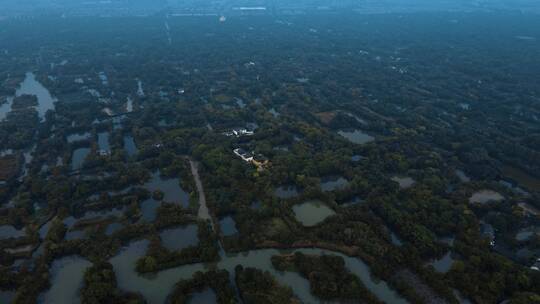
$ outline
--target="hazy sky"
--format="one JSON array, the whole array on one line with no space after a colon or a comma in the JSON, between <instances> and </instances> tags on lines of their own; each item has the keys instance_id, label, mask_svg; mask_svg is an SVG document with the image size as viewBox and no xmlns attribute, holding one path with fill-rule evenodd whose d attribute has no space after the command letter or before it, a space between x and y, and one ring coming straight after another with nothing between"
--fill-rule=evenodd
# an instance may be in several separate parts
<instances>
[{"instance_id":1,"label":"hazy sky","mask_svg":"<svg viewBox=\"0 0 540 304\"><path fill-rule=\"evenodd\" d=\"M60 11L64 10L69 11L81 10L94 11L113 9L127 9L151 12L168 8L183 8L224 10L231 7L248 6L262 6L270 8L279 8L296 7L316 9L349 7L368 10L375 9L392 11L407 10L446 10L497 9L508 9L540 12L540 0L0 0L0 16L13 11L42 13L48 10Z\"/></svg>"}]
</instances>

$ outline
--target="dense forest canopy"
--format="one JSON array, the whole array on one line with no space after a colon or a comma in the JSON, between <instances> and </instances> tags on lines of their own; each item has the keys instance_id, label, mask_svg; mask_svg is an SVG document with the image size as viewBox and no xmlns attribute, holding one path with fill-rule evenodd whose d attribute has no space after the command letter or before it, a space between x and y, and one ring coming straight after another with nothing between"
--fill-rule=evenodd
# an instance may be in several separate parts
<instances>
[{"instance_id":1,"label":"dense forest canopy","mask_svg":"<svg viewBox=\"0 0 540 304\"><path fill-rule=\"evenodd\" d=\"M275 0L273 12L240 12L217 1L199 10L189 9L189 1L170 1L165 11L156 0L154 12L140 15L114 7L108 14L90 4L80 10L56 1L67 13L18 13L0 19L0 303L187 303L194 301L225 303L313 303L331 301L342 303L534 303L540 300L540 19L529 11L492 11L485 5L507 5L506 1L480 1L475 10L367 13L343 8L353 2L330 1L327 9L314 0L294 7ZM238 1L238 5L266 5L270 2ZM144 7L145 1L128 1L129 5Z\"/></svg>"}]
</instances>

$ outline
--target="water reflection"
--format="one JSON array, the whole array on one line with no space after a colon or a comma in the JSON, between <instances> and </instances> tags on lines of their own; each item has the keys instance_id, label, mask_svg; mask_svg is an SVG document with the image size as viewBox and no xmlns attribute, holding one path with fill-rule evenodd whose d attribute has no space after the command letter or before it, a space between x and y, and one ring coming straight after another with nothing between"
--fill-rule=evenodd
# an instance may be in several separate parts
<instances>
[{"instance_id":1,"label":"water reflection","mask_svg":"<svg viewBox=\"0 0 540 304\"><path fill-rule=\"evenodd\" d=\"M365 133L360 130L355 130L351 131L339 131L338 134L347 139L351 142L355 144L365 144L374 140L374 137L371 136Z\"/></svg>"},{"instance_id":2,"label":"water reflection","mask_svg":"<svg viewBox=\"0 0 540 304\"><path fill-rule=\"evenodd\" d=\"M200 292L196 292L192 293L188 301L189 304L206 304L217 303L217 298L215 292L211 289L208 288Z\"/></svg>"},{"instance_id":3,"label":"water reflection","mask_svg":"<svg viewBox=\"0 0 540 304\"><path fill-rule=\"evenodd\" d=\"M109 236L113 234L117 231L123 228L123 225L120 223L115 222L108 225L105 231L105 233L108 237Z\"/></svg>"},{"instance_id":4,"label":"water reflection","mask_svg":"<svg viewBox=\"0 0 540 304\"><path fill-rule=\"evenodd\" d=\"M24 230L23 229L19 230L14 227L15 226L7 225L4 225L0 226L0 239L15 238L23 237L25 234Z\"/></svg>"},{"instance_id":5,"label":"water reflection","mask_svg":"<svg viewBox=\"0 0 540 304\"><path fill-rule=\"evenodd\" d=\"M72 162L71 166L72 170L77 170L81 169L85 159L90 153L90 148L79 148L73 151Z\"/></svg>"},{"instance_id":6,"label":"water reflection","mask_svg":"<svg viewBox=\"0 0 540 304\"><path fill-rule=\"evenodd\" d=\"M98 144L100 152L105 153L110 153L109 132L101 132L99 133L98 134Z\"/></svg>"},{"instance_id":7,"label":"water reflection","mask_svg":"<svg viewBox=\"0 0 540 304\"><path fill-rule=\"evenodd\" d=\"M192 264L186 265L161 271L150 277L137 275L135 271L135 262L144 255L149 243L146 239L132 243L121 251L117 256L113 257L110 261L114 268L117 278L118 286L121 290L140 292L149 303L163 303L177 281L181 279L189 279L196 271L204 271L214 267L234 273L234 268L238 265L245 267L252 267L270 272L281 284L291 287L300 300L304 303L324 303L310 293L309 282L296 273L276 271L271 264L271 257L278 254L291 252L272 249L253 250L236 254L226 254L216 265ZM376 281L372 278L368 266L361 260L323 249L309 249L305 248L294 250L307 254L321 255L326 254L332 254L340 256L345 260L345 266L363 282L367 289L374 293L379 299L387 303L395 303L399 304L407 302L388 286L386 282L380 280Z\"/></svg>"},{"instance_id":8,"label":"water reflection","mask_svg":"<svg viewBox=\"0 0 540 304\"><path fill-rule=\"evenodd\" d=\"M281 199L286 199L298 196L299 192L296 186L292 185L286 185L278 187L277 187L274 192L275 196Z\"/></svg>"},{"instance_id":9,"label":"water reflection","mask_svg":"<svg viewBox=\"0 0 540 304\"><path fill-rule=\"evenodd\" d=\"M398 183L400 188L402 189L406 189L411 187L415 184L415 180L410 177L403 177L395 176L391 178L391 180Z\"/></svg>"},{"instance_id":10,"label":"water reflection","mask_svg":"<svg viewBox=\"0 0 540 304\"><path fill-rule=\"evenodd\" d=\"M163 193L163 201L173 203L180 204L184 207L188 207L189 201L189 197L188 193L183 190L180 186L180 180L177 178L163 178L160 174L159 170L152 174L151 180L144 184L144 186L149 192L160 191Z\"/></svg>"},{"instance_id":11,"label":"water reflection","mask_svg":"<svg viewBox=\"0 0 540 304\"><path fill-rule=\"evenodd\" d=\"M344 189L345 188L349 185L349 181L346 179L340 176L341 177L326 177L321 180L321 182L320 186L322 191L326 192Z\"/></svg>"},{"instance_id":12,"label":"water reflection","mask_svg":"<svg viewBox=\"0 0 540 304\"><path fill-rule=\"evenodd\" d=\"M138 150L134 141L133 137L130 135L125 135L123 138L124 148L129 157L133 156L134 155L138 152Z\"/></svg>"},{"instance_id":13,"label":"water reflection","mask_svg":"<svg viewBox=\"0 0 540 304\"><path fill-rule=\"evenodd\" d=\"M445 273L449 271L453 263L454 259L453 259L450 251L449 251L441 258L437 260L430 262L430 266L431 264L435 269L437 271L441 273Z\"/></svg>"},{"instance_id":14,"label":"water reflection","mask_svg":"<svg viewBox=\"0 0 540 304\"><path fill-rule=\"evenodd\" d=\"M91 138L91 134L89 132L85 132L83 133L76 133L68 135L67 138L68 143L72 143L77 141L88 140Z\"/></svg>"},{"instance_id":15,"label":"water reflection","mask_svg":"<svg viewBox=\"0 0 540 304\"><path fill-rule=\"evenodd\" d=\"M38 302L46 304L64 304L80 303L79 291L83 284L84 271L91 266L90 262L78 256L68 256L54 261L50 269L52 275L51 280L51 288L46 292L40 296Z\"/></svg>"},{"instance_id":16,"label":"water reflection","mask_svg":"<svg viewBox=\"0 0 540 304\"><path fill-rule=\"evenodd\" d=\"M54 103L56 100L52 97L50 93L41 83L37 81L34 74L30 72L25 74L25 78L16 91L15 95L20 96L25 94L30 95L35 95L38 100L38 104L36 108L41 121L43 121L48 110L54 110ZM12 108L13 96L8 97L5 103L0 104L0 121L4 120Z\"/></svg>"},{"instance_id":17,"label":"water reflection","mask_svg":"<svg viewBox=\"0 0 540 304\"><path fill-rule=\"evenodd\" d=\"M234 235L238 233L234 219L230 216L226 216L219 221L219 226L220 224L221 231L224 236L230 236Z\"/></svg>"},{"instance_id":18,"label":"water reflection","mask_svg":"<svg viewBox=\"0 0 540 304\"><path fill-rule=\"evenodd\" d=\"M146 200L141 203L140 207L142 214L142 220L148 222L152 222L155 220L157 213L157 209L163 204L151 198Z\"/></svg>"},{"instance_id":19,"label":"water reflection","mask_svg":"<svg viewBox=\"0 0 540 304\"><path fill-rule=\"evenodd\" d=\"M314 200L308 201L298 205L293 206L293 210L295 214L296 219L300 222L307 227L313 226L321 222L331 215L335 214L335 212L323 203L321 201Z\"/></svg>"},{"instance_id":20,"label":"water reflection","mask_svg":"<svg viewBox=\"0 0 540 304\"><path fill-rule=\"evenodd\" d=\"M491 190L481 190L474 193L473 194L469 199L470 202L473 203L485 204L491 202L496 202L501 201L505 198L499 193Z\"/></svg>"},{"instance_id":21,"label":"water reflection","mask_svg":"<svg viewBox=\"0 0 540 304\"><path fill-rule=\"evenodd\" d=\"M197 235L198 229L197 225L193 224L184 227L180 227L163 230L160 234L161 241L164 247L172 251L177 251L188 247L195 246L200 242Z\"/></svg>"},{"instance_id":22,"label":"water reflection","mask_svg":"<svg viewBox=\"0 0 540 304\"><path fill-rule=\"evenodd\" d=\"M48 110L55 110L54 102L57 101L52 97L50 93L41 83L37 81L34 74L30 72L26 73L24 81L21 83L20 87L16 92L16 97L25 94L34 95L38 97L38 105L36 109L38 113L41 120L43 121Z\"/></svg>"}]
</instances>

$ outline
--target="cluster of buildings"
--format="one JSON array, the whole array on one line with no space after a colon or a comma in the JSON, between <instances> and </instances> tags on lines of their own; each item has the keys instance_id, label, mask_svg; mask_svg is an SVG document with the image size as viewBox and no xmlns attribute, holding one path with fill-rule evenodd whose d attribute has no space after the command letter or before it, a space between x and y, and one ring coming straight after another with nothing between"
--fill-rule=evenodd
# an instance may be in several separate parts
<instances>
[{"instance_id":1,"label":"cluster of buildings","mask_svg":"<svg viewBox=\"0 0 540 304\"><path fill-rule=\"evenodd\" d=\"M233 153L239 157L244 161L248 163L250 163L256 166L258 171L260 171L264 169L264 167L268 165L269 163L268 159L261 155L255 156L253 152L249 152L241 148L237 148L233 150Z\"/></svg>"},{"instance_id":2,"label":"cluster of buildings","mask_svg":"<svg viewBox=\"0 0 540 304\"><path fill-rule=\"evenodd\" d=\"M222 133L226 136L231 137L235 136L234 137L250 136L254 135L254 131L248 130L244 128L239 128L241 129L233 129L230 131L229 131Z\"/></svg>"}]
</instances>

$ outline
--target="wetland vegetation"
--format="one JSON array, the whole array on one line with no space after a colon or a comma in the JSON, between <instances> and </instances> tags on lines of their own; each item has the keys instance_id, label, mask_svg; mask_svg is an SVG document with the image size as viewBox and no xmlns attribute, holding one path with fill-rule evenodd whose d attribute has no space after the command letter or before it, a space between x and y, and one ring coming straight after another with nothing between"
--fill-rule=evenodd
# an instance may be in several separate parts
<instances>
[{"instance_id":1,"label":"wetland vegetation","mask_svg":"<svg viewBox=\"0 0 540 304\"><path fill-rule=\"evenodd\" d=\"M539 300L540 216L540 23L537 15L504 11L460 13L362 14L342 11L332 14L247 15L221 19L217 16L176 16L164 10L154 15L103 18L94 16L67 17L0 18L0 302L25 303L187 303L206 300L221 303L297 303L353 302L372 303L501 303L531 303ZM245 161L233 151L244 151Z\"/></svg>"}]
</instances>

